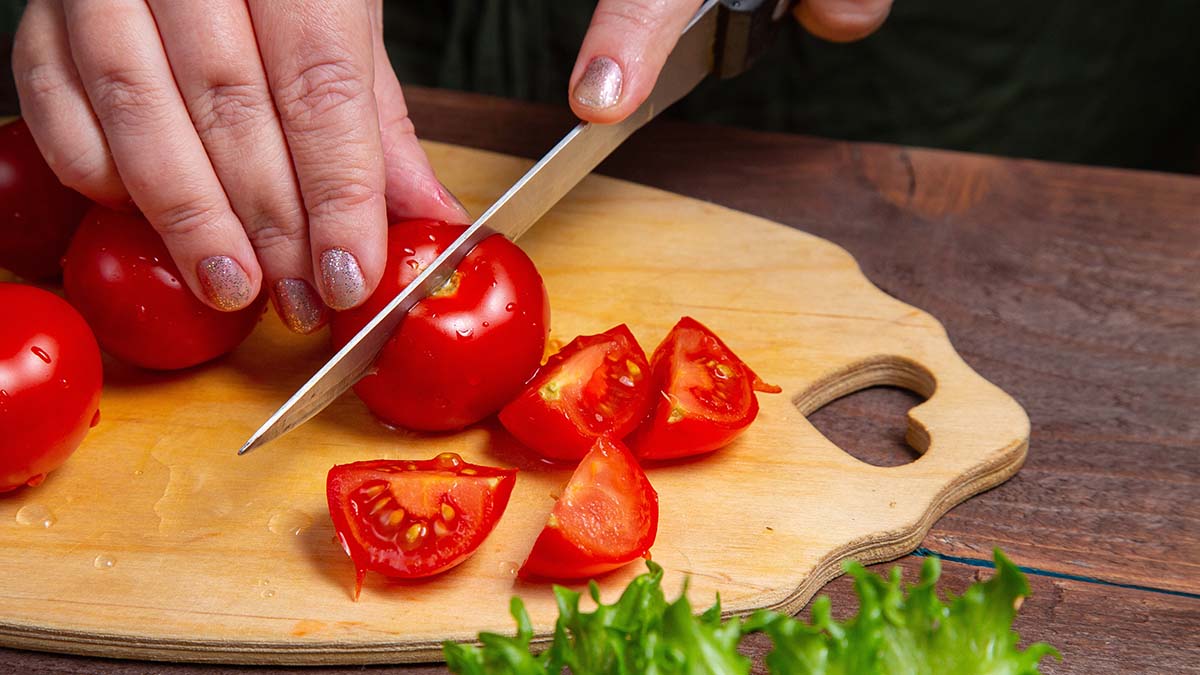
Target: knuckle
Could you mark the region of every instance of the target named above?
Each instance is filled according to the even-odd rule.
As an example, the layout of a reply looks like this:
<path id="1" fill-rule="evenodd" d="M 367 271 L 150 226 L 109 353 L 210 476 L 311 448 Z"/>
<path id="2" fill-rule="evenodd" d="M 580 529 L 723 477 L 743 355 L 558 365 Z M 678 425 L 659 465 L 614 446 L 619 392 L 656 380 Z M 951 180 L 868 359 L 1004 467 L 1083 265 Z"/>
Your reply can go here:
<path id="1" fill-rule="evenodd" d="M 597 6 L 594 19 L 597 24 L 609 27 L 624 34 L 631 32 L 642 34 L 654 32 L 664 22 L 663 11 L 657 11 L 647 3 L 636 0 L 613 0 Z"/>
<path id="2" fill-rule="evenodd" d="M 218 83 L 207 85 L 188 107 L 192 112 L 193 123 L 199 133 L 206 134 L 218 129 L 236 129 L 254 121 L 262 119 L 266 114 L 270 103 L 268 94 L 264 87 L 245 83 L 223 84 Z"/>
<path id="3" fill-rule="evenodd" d="M 129 69 L 110 69 L 101 72 L 93 79 L 89 88 L 89 96 L 97 115 L 105 127 L 126 131 L 143 127 L 147 124 L 163 118 L 170 101 L 166 94 L 153 80 L 149 74 Z"/>
<path id="4" fill-rule="evenodd" d="M 261 251 L 303 243 L 306 237 L 305 225 L 302 212 L 297 209 L 284 210 L 278 209 L 273 211 L 267 210 L 261 212 L 259 216 L 253 219 L 253 226 L 247 228 L 247 236 L 255 250 Z"/>
<path id="5" fill-rule="evenodd" d="M 35 98 L 44 99 L 54 98 L 71 89 L 73 80 L 70 73 L 60 64 L 50 63 L 42 63 L 26 64 L 19 61 L 14 51 L 14 68 L 18 85 L 24 94 Z"/>
<path id="6" fill-rule="evenodd" d="M 366 180 L 343 179 L 339 180 L 328 180 L 319 182 L 310 188 L 306 196 L 312 213 L 320 215 L 328 213 L 341 213 L 356 210 L 380 197 L 380 191 L 374 187 Z"/>
<path id="7" fill-rule="evenodd" d="M 302 127 L 318 126 L 327 114 L 349 104 L 359 103 L 371 93 L 371 84 L 367 75 L 361 72 L 347 59 L 332 58 L 306 65 L 293 75 L 283 80 L 276 92 L 278 106 L 285 119 Z"/>
<path id="8" fill-rule="evenodd" d="M 191 200 L 156 209 L 154 213 L 146 214 L 157 232 L 164 236 L 183 237 L 189 237 L 210 228 L 219 216 L 220 210 L 208 202 L 201 200 Z"/>
<path id="9" fill-rule="evenodd" d="M 109 163 L 101 148 L 94 147 L 70 154 L 59 151 L 48 153 L 47 162 L 62 184 L 85 193 L 89 192 L 91 187 L 107 183 L 112 177 L 109 172 Z"/>

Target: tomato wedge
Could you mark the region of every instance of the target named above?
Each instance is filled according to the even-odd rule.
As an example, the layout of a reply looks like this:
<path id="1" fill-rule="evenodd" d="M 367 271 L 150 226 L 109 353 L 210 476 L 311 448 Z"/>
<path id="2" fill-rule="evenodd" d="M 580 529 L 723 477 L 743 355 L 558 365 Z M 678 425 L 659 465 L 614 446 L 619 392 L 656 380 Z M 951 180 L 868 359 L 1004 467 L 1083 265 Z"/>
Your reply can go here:
<path id="1" fill-rule="evenodd" d="M 577 461 L 585 455 L 599 437 L 622 438 L 631 432 L 648 413 L 652 394 L 649 366 L 644 352 L 626 325 L 622 324 L 597 335 L 579 336 L 548 359 L 520 395 L 501 410 L 499 420 L 519 441 L 549 459 Z"/>
<path id="2" fill-rule="evenodd" d="M 654 352 L 652 359 L 652 377 L 662 396 L 651 414 L 626 440 L 637 458 L 656 460 L 676 459 L 710 452 L 726 445 L 744 431 L 756 417 L 759 409 L 754 391 L 779 393 L 781 388 L 766 384 L 711 331 L 691 317 L 683 317 Z"/>
<path id="3" fill-rule="evenodd" d="M 647 557 L 656 536 L 658 520 L 658 496 L 637 461 L 626 447 L 618 441 L 602 438 L 597 440 L 574 472 L 518 574 L 521 579 L 579 580 L 588 578 L 620 567 L 638 558 Z"/>
<path id="4" fill-rule="evenodd" d="M 515 481 L 517 470 L 469 464 L 453 453 L 444 453 L 429 461 L 373 460 L 334 466 L 327 476 L 327 501 L 337 536 L 356 567 L 355 599 L 359 597 L 366 571 L 373 571 L 393 578 L 412 579 L 436 575 L 466 560 L 490 533 L 507 506 Z"/>

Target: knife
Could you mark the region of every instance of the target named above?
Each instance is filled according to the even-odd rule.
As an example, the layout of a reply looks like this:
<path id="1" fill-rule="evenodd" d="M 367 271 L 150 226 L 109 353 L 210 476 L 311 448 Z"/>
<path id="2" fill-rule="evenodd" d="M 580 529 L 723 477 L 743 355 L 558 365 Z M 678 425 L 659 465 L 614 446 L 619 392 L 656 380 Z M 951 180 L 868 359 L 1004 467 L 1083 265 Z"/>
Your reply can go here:
<path id="1" fill-rule="evenodd" d="M 710 74 L 725 78 L 740 74 L 762 54 L 791 2 L 787 0 L 706 0 L 686 27 L 666 62 L 648 99 L 621 123 L 602 125 L 583 122 L 571 130 L 301 387 L 239 449 L 240 456 L 283 435 L 312 418 L 368 373 L 379 353 L 412 307 L 442 285 L 476 244 L 497 233 L 515 241 L 631 134 L 689 92 Z"/>

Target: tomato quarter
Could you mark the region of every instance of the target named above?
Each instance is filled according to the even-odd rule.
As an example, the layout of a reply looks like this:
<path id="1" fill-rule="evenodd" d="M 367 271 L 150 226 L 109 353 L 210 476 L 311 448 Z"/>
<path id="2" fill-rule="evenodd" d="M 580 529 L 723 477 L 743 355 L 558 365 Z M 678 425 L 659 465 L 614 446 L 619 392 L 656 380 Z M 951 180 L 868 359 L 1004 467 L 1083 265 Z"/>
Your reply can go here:
<path id="1" fill-rule="evenodd" d="M 755 391 L 778 393 L 780 389 L 764 383 L 710 330 L 691 317 L 683 317 L 654 352 L 652 359 L 653 378 L 661 396 L 649 417 L 626 440 L 638 458 L 657 460 L 675 459 L 710 452 L 728 444 L 748 427 L 756 417 L 759 409 Z"/>
<path id="2" fill-rule="evenodd" d="M 647 414 L 651 399 L 650 369 L 645 354 L 628 328 L 622 324 L 600 334 L 578 337 L 548 359 L 520 395 L 501 410 L 499 418 L 504 427 L 524 444 L 549 459 L 577 461 L 585 455 L 599 437 L 622 438 L 634 429 Z"/>
<path id="3" fill-rule="evenodd" d="M 19 119 L 0 128 L 0 266 L 28 279 L 35 280 L 54 278 L 61 274 L 60 262 L 72 235 L 90 204 L 86 198 L 61 184 L 44 160 L 25 122 Z"/>
<path id="4" fill-rule="evenodd" d="M 3 310 L 3 321 L 0 325 L 0 492 L 40 483 L 47 473 L 59 467 L 79 446 L 91 426 L 98 424 L 102 377 L 100 353 L 95 340 L 83 318 L 64 300 L 46 291 L 20 284 L 0 283 L 0 306 Z"/>
<path id="5" fill-rule="evenodd" d="M 168 370 L 190 367 L 232 351 L 250 334 L 262 316 L 265 294 L 248 307 L 231 313 L 212 309 L 196 298 L 185 284 L 159 235 L 142 216 L 95 207 L 84 217 L 68 251 L 64 269 L 64 289 L 67 297 L 87 320 L 102 348 L 117 359 L 146 368 Z"/>
<path id="6" fill-rule="evenodd" d="M 541 363 L 548 332 L 549 303 L 540 275 L 524 251 L 502 236 L 493 236 L 476 245 L 441 289 L 414 306 L 383 349 L 375 364 L 375 373 L 361 379 L 354 390 L 376 416 L 390 424 L 411 429 L 440 431 L 462 428 L 496 412 L 517 394 Z M 388 261 L 381 284 L 364 305 L 335 315 L 331 326 L 334 345 L 340 348 L 460 235 L 467 227 L 426 220 L 414 220 L 391 225 L 388 237 Z"/>
<path id="7" fill-rule="evenodd" d="M 575 470 L 518 574 L 523 579 L 581 580 L 610 571 L 647 555 L 656 537 L 659 511 L 657 495 L 637 461 L 626 447 L 618 441 L 602 438 L 597 441 Z"/>
<path id="8" fill-rule="evenodd" d="M 444 453 L 429 461 L 376 460 L 333 466 L 327 477 L 327 496 L 330 513 L 338 537 L 356 567 L 355 599 L 359 596 L 366 571 L 373 571 L 393 578 L 412 579 L 436 575 L 466 560 L 483 542 L 505 510 L 514 485 L 517 471 L 465 463 L 457 454 Z"/>

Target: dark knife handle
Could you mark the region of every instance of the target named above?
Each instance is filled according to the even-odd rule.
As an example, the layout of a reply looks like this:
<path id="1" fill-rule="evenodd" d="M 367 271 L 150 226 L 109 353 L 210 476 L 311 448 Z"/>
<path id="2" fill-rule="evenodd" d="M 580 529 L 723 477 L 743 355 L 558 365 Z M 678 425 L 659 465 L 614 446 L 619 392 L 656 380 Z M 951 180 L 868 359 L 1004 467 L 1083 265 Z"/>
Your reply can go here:
<path id="1" fill-rule="evenodd" d="M 715 49 L 715 74 L 722 79 L 733 77 L 746 71 L 768 48 L 783 19 L 789 16 L 791 7 L 797 0 L 720 0 L 721 4 Z"/>

